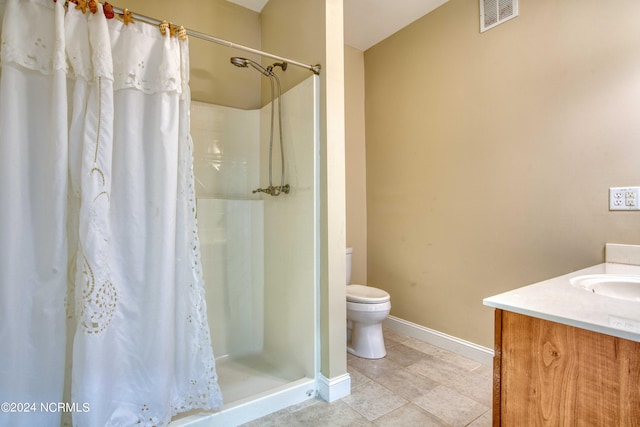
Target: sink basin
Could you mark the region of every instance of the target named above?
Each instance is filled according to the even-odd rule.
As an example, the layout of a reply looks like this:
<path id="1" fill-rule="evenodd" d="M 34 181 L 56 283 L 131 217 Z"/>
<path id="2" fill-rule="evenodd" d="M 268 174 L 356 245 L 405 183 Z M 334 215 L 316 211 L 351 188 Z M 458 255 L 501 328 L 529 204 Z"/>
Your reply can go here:
<path id="1" fill-rule="evenodd" d="M 636 301 L 640 302 L 640 275 L 597 274 L 592 275 L 584 275 L 575 277 L 570 279 L 570 283 L 573 285 L 595 294 L 630 301 Z"/>

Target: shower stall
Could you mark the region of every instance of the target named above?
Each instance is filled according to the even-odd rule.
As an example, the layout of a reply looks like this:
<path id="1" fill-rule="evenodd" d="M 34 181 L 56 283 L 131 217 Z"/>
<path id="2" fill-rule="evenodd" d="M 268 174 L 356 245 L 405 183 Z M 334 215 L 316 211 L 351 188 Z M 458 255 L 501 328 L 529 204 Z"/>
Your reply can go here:
<path id="1" fill-rule="evenodd" d="M 97 13 L 79 4 L 41 0 L 25 2 L 14 0 L 3 22 L 3 31 L 20 44 L 21 54 L 2 64 L 3 96 L 2 138 L 3 163 L 13 175 L 2 181 L 2 201 L 7 205 L 3 233 L 9 236 L 27 235 L 2 248 L 2 339 L 13 351 L 4 353 L 2 377 L 21 381 L 4 380 L 3 399 L 26 396 L 34 402 L 91 405 L 91 410 L 60 414 L 48 412 L 16 425 L 69 425 L 91 417 L 91 425 L 117 425 L 234 426 L 313 398 L 329 386 L 320 372 L 320 88 L 319 65 L 308 66 L 248 48 L 115 7 L 99 4 Z M 273 101 L 260 106 L 260 95 L 222 106 L 229 97 L 217 97 L 220 87 L 235 97 L 249 78 L 268 91 L 264 78 L 269 79 Z M 193 67 L 187 35 L 224 45 L 225 62 L 213 47 L 203 55 L 214 67 Z M 191 102 L 190 75 L 208 81 L 199 87 L 199 96 L 215 103 Z M 217 69 L 226 67 L 244 77 L 221 78 Z M 289 78 L 287 64 L 310 69 Z M 224 405 L 215 412 L 191 408 L 220 408 L 219 387 Z M 233 57 L 239 49 L 255 59 Z M 278 79 L 287 71 L 284 92 Z M 191 15 L 197 21 L 198 8 L 190 5 Z M 207 332 L 216 358 L 214 370 Z M 267 57 L 280 61 L 263 68 Z M 34 45 L 41 57 L 33 59 Z M 268 35 L 269 24 L 259 29 Z"/>
<path id="2" fill-rule="evenodd" d="M 276 108 L 275 126 L 270 102 L 260 109 L 246 110 L 192 101 L 191 116 L 191 133 L 194 143 L 194 167 L 197 203 L 197 215 L 206 293 L 207 311 L 219 382 L 224 402 L 224 409 L 217 413 L 194 412 L 175 418 L 171 426 L 230 426 L 240 424 L 315 396 L 317 388 L 319 326 L 318 321 L 318 196 L 319 76 L 313 75 L 281 95 L 281 126 L 277 126 L 278 113 Z M 264 187 L 283 190 L 284 182 L 280 171 L 286 171 L 287 191 L 255 191 Z M 256 79 L 266 77 L 255 72 Z"/>

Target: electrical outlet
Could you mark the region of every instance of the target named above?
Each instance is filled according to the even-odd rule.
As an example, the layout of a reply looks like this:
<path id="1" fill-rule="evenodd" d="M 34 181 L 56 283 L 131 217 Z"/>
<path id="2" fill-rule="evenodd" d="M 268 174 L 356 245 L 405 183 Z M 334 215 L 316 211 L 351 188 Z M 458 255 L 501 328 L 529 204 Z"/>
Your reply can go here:
<path id="1" fill-rule="evenodd" d="M 609 201 L 610 203 L 609 210 L 640 210 L 639 199 L 640 187 L 612 187 L 610 190 L 610 197 Z"/>

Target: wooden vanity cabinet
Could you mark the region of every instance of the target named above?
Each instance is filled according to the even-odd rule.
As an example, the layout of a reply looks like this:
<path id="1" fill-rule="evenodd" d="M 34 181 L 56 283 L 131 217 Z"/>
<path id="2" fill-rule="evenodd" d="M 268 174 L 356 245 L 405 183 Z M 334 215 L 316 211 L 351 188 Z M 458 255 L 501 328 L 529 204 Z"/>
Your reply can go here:
<path id="1" fill-rule="evenodd" d="M 495 342 L 493 408 L 493 426 L 515 427 L 528 426 L 601 426 L 605 427 L 640 426 L 640 343 L 595 332 L 503 310 L 495 309 Z"/>

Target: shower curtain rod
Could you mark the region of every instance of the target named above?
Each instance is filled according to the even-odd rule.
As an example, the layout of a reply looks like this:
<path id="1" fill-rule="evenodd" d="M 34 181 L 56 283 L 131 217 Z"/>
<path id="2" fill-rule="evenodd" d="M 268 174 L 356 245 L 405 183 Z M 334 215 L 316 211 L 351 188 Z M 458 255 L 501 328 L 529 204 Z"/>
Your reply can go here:
<path id="1" fill-rule="evenodd" d="M 187 35 L 207 41 L 256 54 L 258 55 L 267 57 L 293 65 L 308 69 L 318 76 L 320 74 L 321 64 L 311 65 L 306 64 L 286 58 L 266 52 L 261 51 L 250 47 L 238 44 L 222 39 L 203 33 L 194 30 L 186 29 Z M 131 12 L 132 11 L 127 10 L 134 19 L 154 25 L 158 25 L 162 23 L 162 21 L 146 16 Z M 113 9 L 115 13 L 123 14 L 124 10 L 113 5 Z"/>

